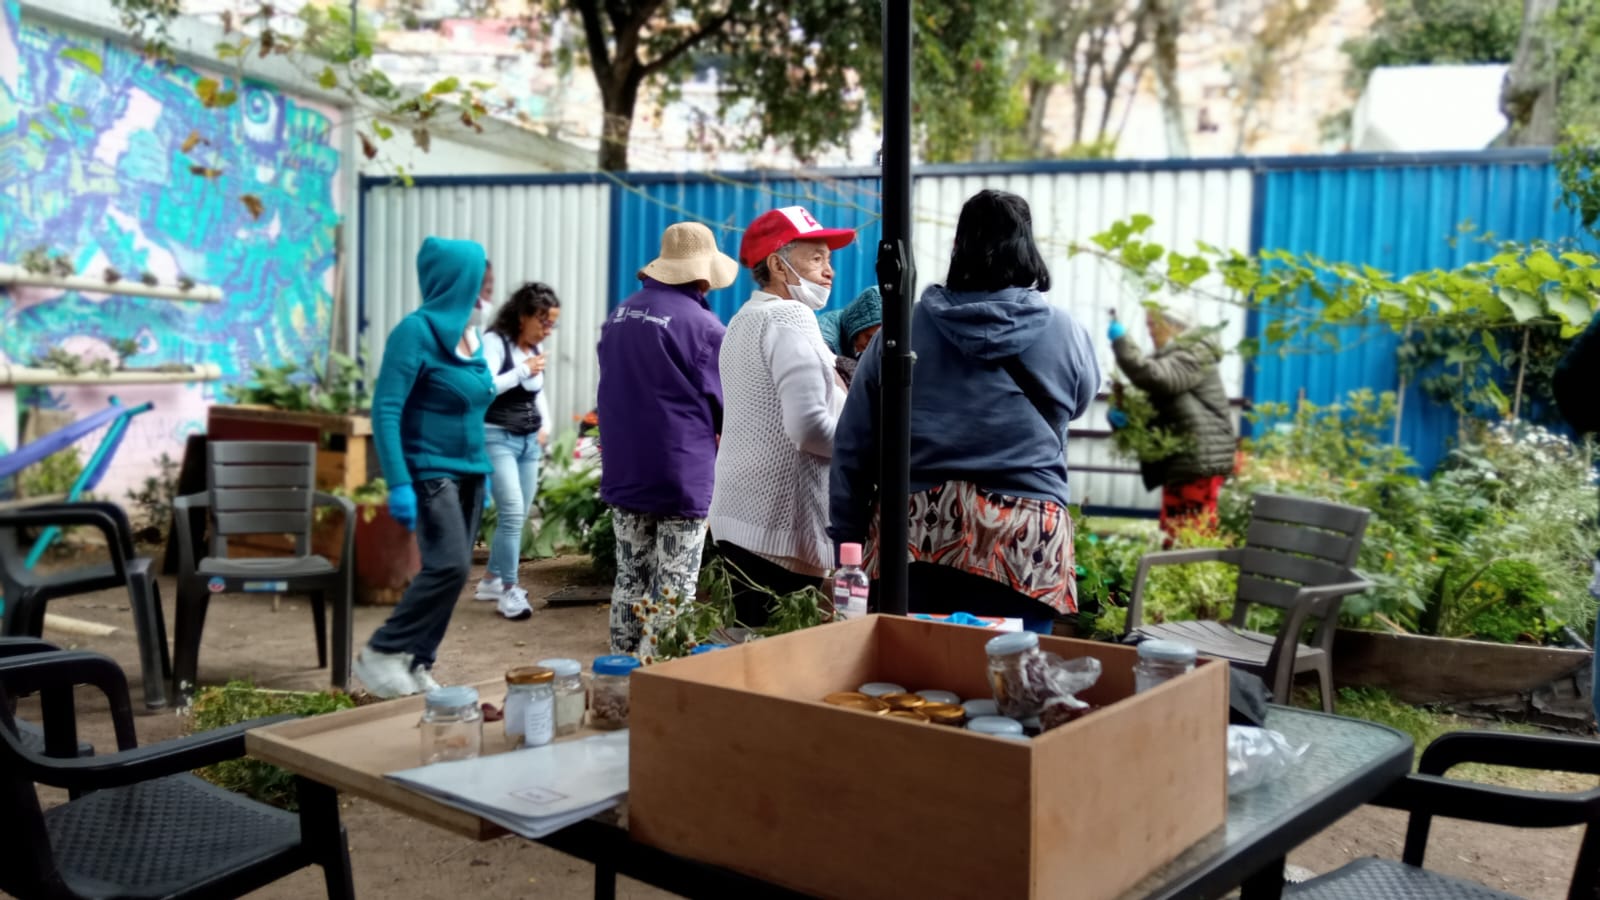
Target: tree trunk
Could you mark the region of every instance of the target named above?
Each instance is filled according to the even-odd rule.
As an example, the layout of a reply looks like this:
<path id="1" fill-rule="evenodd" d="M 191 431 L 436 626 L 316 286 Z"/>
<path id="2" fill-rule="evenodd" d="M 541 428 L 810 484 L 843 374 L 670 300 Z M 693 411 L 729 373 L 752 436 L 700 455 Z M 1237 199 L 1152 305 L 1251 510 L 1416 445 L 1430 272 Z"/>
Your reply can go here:
<path id="1" fill-rule="evenodd" d="M 1055 86 L 1052 82 L 1042 79 L 1034 79 L 1029 81 L 1028 92 L 1028 108 L 1025 126 L 1025 139 L 1029 148 L 1037 157 L 1042 158 L 1045 154 L 1045 123 L 1049 100 Z"/>
<path id="2" fill-rule="evenodd" d="M 1153 60 L 1160 94 L 1168 156 L 1174 158 L 1187 158 L 1190 154 L 1181 95 L 1178 83 L 1178 40 L 1180 34 L 1184 0 L 1155 0 L 1153 7 L 1155 23 Z"/>
<path id="3" fill-rule="evenodd" d="M 598 160 L 601 171 L 623 172 L 628 170 L 628 154 L 632 122 L 642 79 L 631 74 L 623 78 L 615 91 L 607 91 L 603 97 L 604 117 L 602 137 Z"/>
<path id="4" fill-rule="evenodd" d="M 1542 28 L 1543 22 L 1558 8 L 1559 0 L 1524 0 L 1523 24 L 1515 55 L 1503 82 L 1500 105 L 1508 120 L 1508 128 L 1494 143 L 1511 146 L 1553 146 L 1560 138 L 1557 116 L 1557 83 L 1549 72 L 1548 57 L 1550 50 Z"/>

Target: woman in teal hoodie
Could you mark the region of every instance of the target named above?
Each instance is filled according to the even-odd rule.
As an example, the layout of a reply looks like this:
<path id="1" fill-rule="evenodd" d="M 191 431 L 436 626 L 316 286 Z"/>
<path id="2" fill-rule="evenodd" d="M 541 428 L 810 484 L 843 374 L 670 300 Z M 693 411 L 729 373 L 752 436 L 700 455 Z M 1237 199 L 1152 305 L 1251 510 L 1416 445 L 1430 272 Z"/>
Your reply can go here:
<path id="1" fill-rule="evenodd" d="M 416 531 L 422 567 L 385 623 L 375 632 L 355 662 L 354 671 L 371 693 L 384 699 L 426 691 L 438 686 L 430 673 L 457 600 L 469 578 L 471 551 L 482 510 L 486 476 L 491 470 L 484 443 L 484 415 L 496 394 L 472 320 L 494 288 L 484 250 L 478 243 L 428 237 L 418 253 L 417 266 L 423 305 L 403 319 L 389 335 L 374 393 L 372 416 L 377 455 L 389 488 L 389 512 L 401 524 Z"/>

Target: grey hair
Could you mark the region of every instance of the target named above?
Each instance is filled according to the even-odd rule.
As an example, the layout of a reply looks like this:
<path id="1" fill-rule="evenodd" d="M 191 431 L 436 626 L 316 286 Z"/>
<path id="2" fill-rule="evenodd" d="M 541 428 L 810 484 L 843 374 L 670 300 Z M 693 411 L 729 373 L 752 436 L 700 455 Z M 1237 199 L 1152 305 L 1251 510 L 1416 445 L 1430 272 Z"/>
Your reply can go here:
<path id="1" fill-rule="evenodd" d="M 764 288 L 773 282 L 774 276 L 765 257 L 751 267 L 752 275 L 757 285 Z M 775 253 L 787 262 L 788 262 L 796 242 L 792 241 L 778 248 Z"/>
<path id="2" fill-rule="evenodd" d="M 1171 327 L 1174 332 L 1182 333 L 1192 327 L 1192 322 L 1188 316 L 1168 309 L 1157 309 L 1157 314 L 1164 323 Z"/>

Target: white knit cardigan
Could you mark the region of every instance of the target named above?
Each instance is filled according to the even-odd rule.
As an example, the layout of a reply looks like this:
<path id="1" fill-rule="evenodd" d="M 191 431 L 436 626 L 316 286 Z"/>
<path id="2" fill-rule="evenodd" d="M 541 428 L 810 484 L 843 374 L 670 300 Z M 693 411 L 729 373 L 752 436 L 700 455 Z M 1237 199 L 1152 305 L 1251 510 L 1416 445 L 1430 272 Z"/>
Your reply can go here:
<path id="1" fill-rule="evenodd" d="M 833 549 L 828 534 L 828 480 L 835 426 L 847 393 L 835 372 L 834 355 L 824 342 L 814 313 L 801 303 L 757 290 L 730 322 L 721 347 L 720 370 L 724 395 L 724 418 L 708 524 L 714 539 L 731 543 L 802 574 L 822 576 L 833 566 Z"/>

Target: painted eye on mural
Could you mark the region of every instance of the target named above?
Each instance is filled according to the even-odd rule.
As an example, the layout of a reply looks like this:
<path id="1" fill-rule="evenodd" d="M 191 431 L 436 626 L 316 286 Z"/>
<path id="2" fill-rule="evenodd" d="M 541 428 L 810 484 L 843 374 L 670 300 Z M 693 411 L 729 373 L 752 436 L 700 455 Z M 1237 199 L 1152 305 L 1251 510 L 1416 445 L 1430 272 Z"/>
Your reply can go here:
<path id="1" fill-rule="evenodd" d="M 270 91 L 259 89 L 248 89 L 244 95 L 242 105 L 243 116 L 242 131 L 245 138 L 253 144 L 263 147 L 274 147 L 278 144 L 281 118 L 278 102 Z"/>

